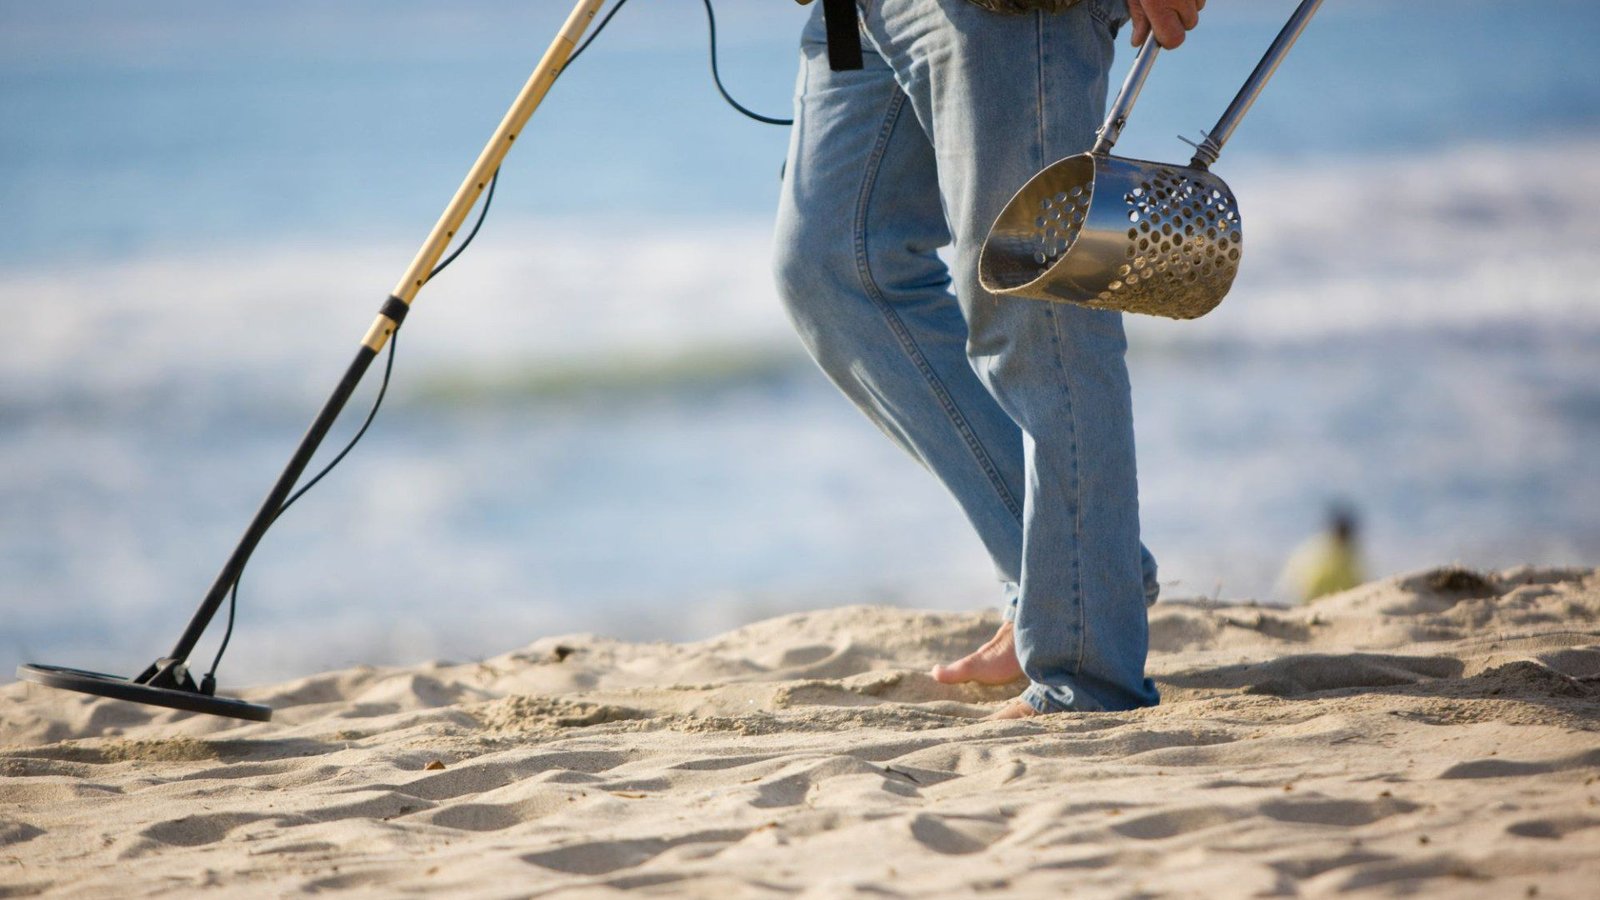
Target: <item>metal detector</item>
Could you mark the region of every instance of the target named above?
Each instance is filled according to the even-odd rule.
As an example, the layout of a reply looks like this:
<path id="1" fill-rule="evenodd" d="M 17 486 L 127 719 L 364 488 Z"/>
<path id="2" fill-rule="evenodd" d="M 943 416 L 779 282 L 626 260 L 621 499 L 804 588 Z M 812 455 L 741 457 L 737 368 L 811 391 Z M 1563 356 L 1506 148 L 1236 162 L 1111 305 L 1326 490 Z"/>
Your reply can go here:
<path id="1" fill-rule="evenodd" d="M 173 649 L 132 679 L 77 669 L 30 663 L 18 667 L 17 678 L 43 685 L 139 703 L 254 721 L 268 721 L 273 711 L 267 706 L 215 695 L 214 679 L 208 675 L 198 685 L 187 667 L 189 655 L 240 576 L 252 552 L 289 500 L 295 485 L 371 363 L 398 330 L 410 306 L 470 212 L 492 180 L 510 148 L 575 51 L 577 42 L 605 0 L 579 0 L 390 296 L 362 340 L 359 352 L 318 414 Z"/>

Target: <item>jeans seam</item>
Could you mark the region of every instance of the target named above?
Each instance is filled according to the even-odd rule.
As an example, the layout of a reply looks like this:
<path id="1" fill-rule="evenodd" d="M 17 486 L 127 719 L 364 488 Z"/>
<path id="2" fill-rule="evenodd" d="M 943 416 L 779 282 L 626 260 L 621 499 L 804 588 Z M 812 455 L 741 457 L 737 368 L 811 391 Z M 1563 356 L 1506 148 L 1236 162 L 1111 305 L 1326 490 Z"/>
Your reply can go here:
<path id="1" fill-rule="evenodd" d="M 868 161 L 857 204 L 856 218 L 853 224 L 856 261 L 863 289 L 883 316 L 903 351 L 914 364 L 950 421 L 955 427 L 1006 508 L 1020 523 L 1023 509 L 1005 485 L 991 457 L 930 365 L 902 320 L 883 296 L 871 273 L 867 250 L 866 220 L 878 169 L 906 102 L 904 93 L 896 91 L 892 96 L 883 124 Z"/>
<path id="2" fill-rule="evenodd" d="M 1086 606 L 1082 588 L 1083 511 L 1077 439 L 1079 431 L 1066 362 L 1063 357 L 1064 336 L 1061 331 L 1061 319 L 1053 305 L 1046 304 L 1044 312 L 1050 325 L 1055 364 L 1063 387 L 1069 436 L 1070 489 L 1073 499 L 1073 545 L 1070 551 L 1072 602 L 1076 605 L 1078 614 L 1077 643 L 1073 673 L 1082 672 L 1086 647 Z M 1038 106 L 1040 169 L 1045 165 L 1047 95 L 1046 82 L 1048 67 L 1048 33 L 1043 13 L 1037 15 Z"/>
<path id="3" fill-rule="evenodd" d="M 1065 361 L 1062 356 L 1064 339 L 1061 329 L 1061 321 L 1054 307 L 1047 307 L 1046 313 L 1051 324 L 1051 336 L 1055 351 L 1055 362 L 1062 381 L 1062 392 L 1066 405 L 1066 420 L 1069 431 L 1068 455 L 1070 463 L 1069 489 L 1073 500 L 1073 545 L 1071 549 L 1071 592 L 1078 616 L 1076 658 L 1072 671 L 1075 675 L 1082 671 L 1087 642 L 1086 606 L 1082 585 L 1083 507 L 1079 462 L 1077 409 L 1073 399 Z"/>
<path id="4" fill-rule="evenodd" d="M 1036 26 L 1036 59 L 1038 63 L 1036 71 L 1036 97 L 1037 149 L 1038 157 L 1035 162 L 1035 171 L 1045 168 L 1046 128 L 1046 97 L 1045 24 L 1043 11 L 1035 14 Z"/>

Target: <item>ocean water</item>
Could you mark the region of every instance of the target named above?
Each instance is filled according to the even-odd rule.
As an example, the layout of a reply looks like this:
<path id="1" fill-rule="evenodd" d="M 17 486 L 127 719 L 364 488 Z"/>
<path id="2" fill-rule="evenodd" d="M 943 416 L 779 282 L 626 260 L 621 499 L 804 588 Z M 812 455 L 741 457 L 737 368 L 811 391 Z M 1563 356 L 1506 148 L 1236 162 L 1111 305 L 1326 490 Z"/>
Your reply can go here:
<path id="1" fill-rule="evenodd" d="M 275 527 L 247 571 L 224 683 L 281 678 L 335 666 L 488 656 L 549 633 L 592 631 L 635 639 L 693 639 L 754 618 L 815 606 L 871 601 L 959 609 L 995 602 L 989 566 L 950 500 L 843 402 L 798 350 L 769 283 L 770 225 L 786 131 L 745 121 L 720 103 L 706 73 L 703 12 L 695 0 L 634 0 L 554 90 L 507 164 L 488 224 L 470 251 L 423 294 L 401 337 L 394 382 L 379 422 L 351 458 Z M 410 256 L 565 13 L 565 4 L 356 2 L 255 4 L 0 3 L 0 671 L 26 659 L 130 673 L 170 646 Z M 1600 62 L 1587 49 L 1600 32 L 1600 9 L 1587 2 L 1351 1 L 1326 4 L 1216 166 L 1239 196 L 1248 234 L 1244 268 L 1229 300 L 1199 322 L 1130 320 L 1144 528 L 1169 594 L 1286 600 L 1277 571 L 1335 499 L 1356 507 L 1374 576 L 1450 561 L 1480 566 L 1600 563 Z M 1187 159 L 1175 132 L 1193 137 L 1219 113 L 1293 4 L 1212 4 L 1187 47 L 1161 58 L 1119 149 L 1144 158 Z M 786 112 L 801 8 L 726 0 L 718 7 L 725 81 L 747 106 Z"/>

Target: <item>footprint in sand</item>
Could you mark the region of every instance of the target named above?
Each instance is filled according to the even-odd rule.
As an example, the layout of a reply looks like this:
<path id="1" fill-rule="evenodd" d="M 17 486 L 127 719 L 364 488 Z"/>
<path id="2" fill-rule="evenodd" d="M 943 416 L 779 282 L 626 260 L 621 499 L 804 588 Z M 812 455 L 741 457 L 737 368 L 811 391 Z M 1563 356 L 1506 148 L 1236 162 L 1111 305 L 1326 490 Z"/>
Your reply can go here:
<path id="1" fill-rule="evenodd" d="M 749 831 L 724 829 L 695 832 L 675 837 L 606 841 L 571 845 L 548 851 L 528 854 L 521 857 L 525 862 L 564 873 L 584 875 L 602 875 L 638 866 L 676 847 L 695 844 L 730 844 L 745 837 Z M 715 855 L 713 851 L 700 856 Z"/>
<path id="2" fill-rule="evenodd" d="M 191 847 L 201 846 L 224 840 L 233 829 L 274 816 L 254 813 L 231 812 L 189 816 L 150 825 L 138 832 L 139 836 L 164 845 Z M 143 855 L 139 848 L 130 848 L 135 851 L 129 855 Z"/>
<path id="3" fill-rule="evenodd" d="M 1165 811 L 1139 817 L 1111 826 L 1111 830 L 1124 836 L 1142 840 L 1162 840 L 1195 831 L 1228 824 L 1246 817 L 1247 813 L 1222 807 L 1204 806 L 1177 810 Z"/>
<path id="4" fill-rule="evenodd" d="M 1418 804 L 1392 797 L 1373 801 L 1330 799 L 1314 799 L 1278 800 L 1263 803 L 1260 808 L 1264 814 L 1277 821 L 1307 824 L 1350 827 L 1363 826 L 1392 816 L 1411 812 L 1421 808 Z"/>
<path id="5" fill-rule="evenodd" d="M 965 855 L 981 852 L 1010 833 L 1010 829 L 1001 823 L 987 818 L 944 816 L 920 814 L 912 818 L 910 829 L 913 838 L 920 844 L 930 850 L 945 855 Z"/>
<path id="6" fill-rule="evenodd" d="M 468 794 L 477 794 L 525 779 L 552 773 L 573 773 L 591 775 L 609 770 L 627 761 L 627 755 L 619 752 L 584 750 L 579 751 L 537 752 L 518 755 L 508 754 L 502 759 L 480 760 L 470 764 L 447 769 L 404 784 L 382 786 L 413 797 L 434 801 L 444 801 Z"/>
<path id="7" fill-rule="evenodd" d="M 10 846 L 23 843 L 45 834 L 45 830 L 23 822 L 18 821 L 0 820 L 0 847 Z"/>
<path id="8" fill-rule="evenodd" d="M 1496 758 L 1473 760 L 1452 765 L 1439 775 L 1439 779 L 1490 778 L 1531 776 L 1581 768 L 1600 767 L 1600 748 L 1569 756 L 1545 761 L 1518 761 Z"/>
<path id="9" fill-rule="evenodd" d="M 1583 816 L 1571 816 L 1563 818 L 1536 819 L 1515 823 L 1507 827 L 1506 831 L 1515 836 L 1551 840 L 1559 840 L 1573 833 L 1600 826 L 1600 819 Z"/>

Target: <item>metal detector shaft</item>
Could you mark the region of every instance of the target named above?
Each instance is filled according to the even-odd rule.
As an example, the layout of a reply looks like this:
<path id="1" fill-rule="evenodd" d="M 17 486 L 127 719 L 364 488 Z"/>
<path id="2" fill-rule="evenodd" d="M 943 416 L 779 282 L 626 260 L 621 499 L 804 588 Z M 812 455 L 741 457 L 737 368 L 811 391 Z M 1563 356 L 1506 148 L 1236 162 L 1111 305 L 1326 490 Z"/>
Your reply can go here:
<path id="1" fill-rule="evenodd" d="M 295 451 L 169 656 L 153 665 L 135 681 L 186 680 L 180 669 L 238 578 L 244 563 L 278 514 L 314 454 L 371 363 L 399 327 L 413 301 L 518 136 L 570 58 L 579 39 L 605 0 L 579 0 L 436 224 L 362 340 L 360 350 Z"/>
<path id="2" fill-rule="evenodd" d="M 244 564 L 275 519 L 317 449 L 378 352 L 363 345 L 306 433 L 205 597 L 200 607 L 168 656 L 154 665 L 135 681 L 144 683 L 159 675 L 164 662 L 186 660 L 240 574 Z"/>
<path id="3" fill-rule="evenodd" d="M 409 306 L 504 159 L 510 148 L 565 66 L 582 34 L 605 0 L 579 0 L 570 15 L 454 195 L 410 265 L 391 293 L 391 298 Z M 380 350 L 399 322 L 387 321 L 387 304 L 362 343 L 375 351 Z"/>

